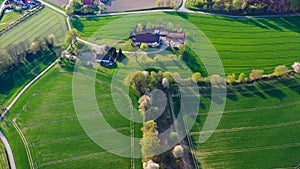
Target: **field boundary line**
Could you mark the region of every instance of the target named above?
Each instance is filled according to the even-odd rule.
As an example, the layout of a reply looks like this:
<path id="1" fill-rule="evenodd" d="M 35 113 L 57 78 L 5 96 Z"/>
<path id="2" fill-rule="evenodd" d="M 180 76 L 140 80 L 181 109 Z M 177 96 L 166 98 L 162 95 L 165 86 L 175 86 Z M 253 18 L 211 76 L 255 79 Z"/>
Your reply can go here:
<path id="1" fill-rule="evenodd" d="M 300 120 L 296 120 L 298 121 L 294 121 L 282 123 L 266 125 L 250 127 L 240 127 L 236 128 L 222 129 L 212 130 L 197 132 L 191 132 L 191 135 L 195 135 L 204 134 L 213 133 L 230 132 L 234 132 L 243 130 L 247 130 L 262 129 L 267 129 L 277 127 L 283 127 L 291 125 L 299 124 L 300 122 Z"/>
<path id="2" fill-rule="evenodd" d="M 16 123 L 16 119 L 15 117 L 12 121 L 12 123 L 14 127 L 17 131 L 21 138 L 26 151 L 27 156 L 29 164 L 31 169 L 34 169 L 35 168 L 34 165 L 30 151 L 27 140 L 26 139 L 23 133 L 19 127 L 18 127 Z"/>
<path id="3" fill-rule="evenodd" d="M 202 157 L 208 156 L 209 155 L 222 154 L 227 153 L 225 154 L 240 153 L 254 151 L 268 150 L 282 148 L 286 148 L 291 147 L 300 146 L 300 142 L 293 142 L 295 143 L 291 143 L 276 145 L 267 146 L 257 147 L 244 148 L 238 149 L 224 150 L 203 152 L 196 152 L 196 155 Z"/>

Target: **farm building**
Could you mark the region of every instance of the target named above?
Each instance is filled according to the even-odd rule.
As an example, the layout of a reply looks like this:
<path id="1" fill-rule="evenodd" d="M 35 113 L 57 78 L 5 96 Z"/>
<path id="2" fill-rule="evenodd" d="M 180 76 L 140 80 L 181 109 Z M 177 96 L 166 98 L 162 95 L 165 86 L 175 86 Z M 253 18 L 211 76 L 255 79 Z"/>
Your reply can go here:
<path id="1" fill-rule="evenodd" d="M 138 34 L 132 37 L 132 46 L 138 46 L 142 44 L 143 43 L 144 43 L 151 47 L 158 47 L 160 45 L 161 41 L 159 34 Z"/>
<path id="2" fill-rule="evenodd" d="M 185 43 L 186 35 L 183 33 L 171 33 L 167 34 L 164 38 L 162 38 L 163 40 L 168 46 L 173 47 L 178 47 L 179 45 L 183 45 Z"/>

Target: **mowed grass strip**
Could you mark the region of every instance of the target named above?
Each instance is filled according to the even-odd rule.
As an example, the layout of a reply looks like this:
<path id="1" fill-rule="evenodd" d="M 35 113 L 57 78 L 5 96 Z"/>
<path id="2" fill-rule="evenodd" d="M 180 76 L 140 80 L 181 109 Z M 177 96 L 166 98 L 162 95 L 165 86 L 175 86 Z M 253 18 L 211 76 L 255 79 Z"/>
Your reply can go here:
<path id="1" fill-rule="evenodd" d="M 23 41 L 27 40 L 32 41 L 36 38 L 46 37 L 50 34 L 54 34 L 56 37 L 56 39 L 60 44 L 63 40 L 63 38 L 67 30 L 66 24 L 64 16 L 46 7 L 46 8 L 42 10 L 42 11 L 28 19 L 22 23 L 18 25 L 7 33 L 1 37 L 0 41 L 1 43 L 0 47 L 3 48 L 9 44 L 16 44 L 22 41 Z"/>

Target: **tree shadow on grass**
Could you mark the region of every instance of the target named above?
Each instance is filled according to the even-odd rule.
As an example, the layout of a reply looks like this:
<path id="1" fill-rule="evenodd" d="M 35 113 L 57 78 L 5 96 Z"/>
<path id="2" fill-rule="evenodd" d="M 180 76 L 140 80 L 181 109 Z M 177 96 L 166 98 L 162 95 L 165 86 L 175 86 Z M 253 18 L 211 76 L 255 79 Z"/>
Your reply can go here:
<path id="1" fill-rule="evenodd" d="M 244 89 L 240 86 L 236 86 L 235 88 L 238 93 L 245 97 L 250 98 L 248 97 L 253 97 L 253 96 L 252 92 L 250 92 Z"/>
<path id="2" fill-rule="evenodd" d="M 294 79 L 287 79 L 283 80 L 279 80 L 279 84 L 280 83 L 284 85 L 299 95 L 300 95 L 300 83 L 298 82 Z"/>
<path id="3" fill-rule="evenodd" d="M 286 96 L 287 95 L 280 90 L 273 86 L 269 84 L 263 83 L 262 82 L 259 86 L 259 88 L 263 90 L 264 92 L 265 93 L 274 98 L 276 98 L 280 100 L 283 100 L 284 96 L 285 98 Z"/>
<path id="4" fill-rule="evenodd" d="M 227 98 L 229 98 L 229 99 L 234 101 L 238 101 L 237 93 L 232 89 L 231 88 L 227 88 Z"/>
<path id="5" fill-rule="evenodd" d="M 80 32 L 82 32 L 84 28 L 84 26 L 80 20 L 79 17 L 73 17 L 73 19 L 71 21 L 72 24 L 74 28 L 75 28 Z"/>
<path id="6" fill-rule="evenodd" d="M 247 90 L 252 92 L 254 94 L 262 98 L 262 99 L 266 99 L 266 97 L 263 93 L 258 90 L 259 89 L 254 86 L 246 86 L 246 88 Z"/>

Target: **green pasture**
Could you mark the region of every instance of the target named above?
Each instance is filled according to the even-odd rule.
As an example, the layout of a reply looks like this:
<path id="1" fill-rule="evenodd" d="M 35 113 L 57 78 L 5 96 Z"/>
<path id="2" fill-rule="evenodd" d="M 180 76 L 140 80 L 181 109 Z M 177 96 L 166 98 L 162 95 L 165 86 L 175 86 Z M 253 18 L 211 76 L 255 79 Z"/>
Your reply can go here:
<path id="1" fill-rule="evenodd" d="M 28 19 L 22 23 L 18 25 L 1 37 L 0 42 L 0 47 L 3 48 L 8 45 L 11 44 L 15 44 L 26 40 L 33 41 L 37 38 L 45 37 L 49 35 L 50 34 L 54 34 L 56 38 L 57 43 L 60 44 L 63 42 L 63 39 L 67 30 L 66 22 L 64 16 L 48 8 L 46 8 L 42 10 L 42 11 Z"/>
<path id="2" fill-rule="evenodd" d="M 21 18 L 22 18 L 23 14 L 24 13 L 14 12 L 16 11 L 12 11 L 9 13 L 4 14 L 0 21 L 0 30 L 5 29 L 3 28 L 9 27 L 11 23 L 16 21 Z"/>
<path id="3" fill-rule="evenodd" d="M 300 140 L 297 133 L 300 129 L 300 114 L 299 116 L 300 102 L 299 98 L 300 92 L 300 80 L 299 77 L 295 79 L 282 78 L 277 81 L 268 82 L 266 81 L 251 85 L 233 88 L 231 86 L 228 91 L 225 110 L 217 129 L 214 131 L 204 132 L 200 132 L 208 115 L 210 99 L 204 95 L 200 99 L 202 104 L 197 122 L 192 131 L 192 137 L 196 145 L 196 153 L 197 157 L 204 168 L 284 168 L 295 167 L 299 162 Z M 213 134 L 205 143 L 199 143 L 199 135 L 205 136 L 207 134 Z M 217 114 L 211 116 L 219 116 Z"/>
<path id="4" fill-rule="evenodd" d="M 131 163 L 131 159 L 115 155 L 106 151 L 93 142 L 86 134 L 79 123 L 73 104 L 72 97 L 72 73 L 56 66 L 47 73 L 25 93 L 14 108 L 10 112 L 8 119 L 17 117 L 16 123 L 26 138 L 28 142 L 34 165 L 37 168 L 99 168 L 101 166 L 109 166 L 112 168 L 128 168 Z M 109 94 L 109 90 L 104 90 L 104 88 L 109 87 L 110 77 L 103 74 L 99 74 L 99 80 L 96 84 L 97 99 L 100 109 L 103 113 L 107 121 L 120 133 L 130 136 L 130 122 L 118 113 L 114 107 L 111 96 Z M 20 153 L 24 156 L 18 156 L 16 161 L 18 168 L 29 168 L 26 156 L 23 151 L 16 151 L 24 146 L 16 132 L 9 138 L 18 137 L 14 140 L 19 142 L 19 144 L 12 144 L 12 148 L 14 152 Z M 4 127 L 6 132 L 15 130 L 9 123 L 9 127 Z M 136 158 L 136 168 L 141 168 L 141 161 Z M 137 125 L 138 131 L 140 130 L 140 125 Z M 99 137 L 102 137 L 100 132 Z M 102 105 L 107 104 L 107 106 Z"/>

